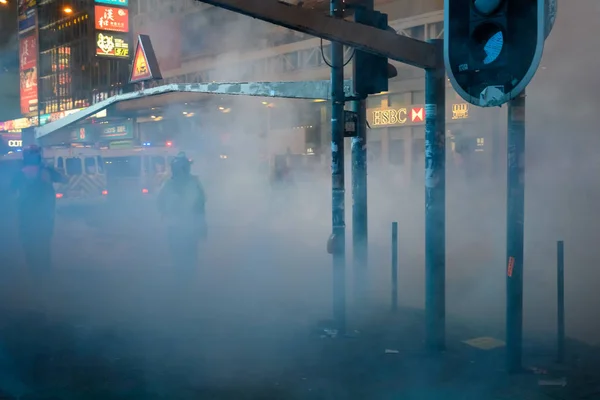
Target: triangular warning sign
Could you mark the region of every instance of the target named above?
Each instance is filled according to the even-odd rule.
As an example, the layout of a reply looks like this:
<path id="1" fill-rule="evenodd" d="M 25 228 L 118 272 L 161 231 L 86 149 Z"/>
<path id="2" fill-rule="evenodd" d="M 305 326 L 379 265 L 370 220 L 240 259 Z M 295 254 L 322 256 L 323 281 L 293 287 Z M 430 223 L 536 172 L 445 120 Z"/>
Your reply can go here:
<path id="1" fill-rule="evenodd" d="M 135 83 L 150 80 L 157 80 L 162 78 L 157 59 L 150 40 L 150 36 L 141 34 L 140 33 L 134 55 L 129 83 Z"/>

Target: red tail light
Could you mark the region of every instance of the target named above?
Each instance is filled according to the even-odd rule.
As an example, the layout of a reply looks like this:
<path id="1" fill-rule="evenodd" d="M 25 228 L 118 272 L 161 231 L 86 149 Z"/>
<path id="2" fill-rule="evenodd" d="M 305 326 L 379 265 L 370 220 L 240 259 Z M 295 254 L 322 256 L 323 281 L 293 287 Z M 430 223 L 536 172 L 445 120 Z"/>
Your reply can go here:
<path id="1" fill-rule="evenodd" d="M 107 190 L 103 190 L 102 193 L 103 197 L 104 196 L 108 195 L 108 191 Z"/>
<path id="2" fill-rule="evenodd" d="M 59 199 L 63 197 L 63 194 L 61 193 L 56 193 L 56 198 Z"/>
<path id="3" fill-rule="evenodd" d="M 149 190 L 148 192 L 148 189 L 144 188 L 143 190 L 142 188 L 142 193 L 144 194 L 148 194 Z"/>

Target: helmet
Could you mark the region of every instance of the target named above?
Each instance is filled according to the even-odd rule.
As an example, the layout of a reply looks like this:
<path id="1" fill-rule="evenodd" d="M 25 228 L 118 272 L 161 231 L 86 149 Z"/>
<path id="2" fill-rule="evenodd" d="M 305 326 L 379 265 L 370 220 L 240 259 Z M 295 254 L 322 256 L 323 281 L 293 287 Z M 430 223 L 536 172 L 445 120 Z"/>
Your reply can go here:
<path id="1" fill-rule="evenodd" d="M 171 168 L 172 176 L 176 177 L 178 176 L 189 175 L 191 172 L 191 163 L 190 161 L 184 152 L 180 152 L 171 162 Z"/>
<path id="2" fill-rule="evenodd" d="M 40 147 L 36 145 L 31 145 L 24 148 L 22 152 L 23 154 L 23 160 L 25 165 L 38 165 L 42 163 L 42 151 Z"/>

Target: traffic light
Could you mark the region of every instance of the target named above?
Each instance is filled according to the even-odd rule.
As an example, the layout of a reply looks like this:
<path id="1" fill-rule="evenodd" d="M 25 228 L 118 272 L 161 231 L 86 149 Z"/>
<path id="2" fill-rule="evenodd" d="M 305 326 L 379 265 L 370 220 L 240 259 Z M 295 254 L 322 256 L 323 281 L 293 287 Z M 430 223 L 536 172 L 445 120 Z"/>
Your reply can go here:
<path id="1" fill-rule="evenodd" d="M 397 76 L 397 70 L 393 65 L 389 64 L 387 58 L 358 50 L 354 51 L 353 76 L 354 92 L 359 95 L 364 96 L 388 91 L 388 80 Z M 357 6 L 354 13 L 355 22 L 375 27 L 384 30 L 388 30 L 388 18 L 387 14 Z"/>
<path id="2" fill-rule="evenodd" d="M 532 79 L 541 60 L 546 33 L 545 29 L 546 7 L 545 0 L 445 0 L 445 42 L 444 57 L 448 76 L 456 92 L 469 103 L 482 107 L 499 106 L 518 96 Z"/>

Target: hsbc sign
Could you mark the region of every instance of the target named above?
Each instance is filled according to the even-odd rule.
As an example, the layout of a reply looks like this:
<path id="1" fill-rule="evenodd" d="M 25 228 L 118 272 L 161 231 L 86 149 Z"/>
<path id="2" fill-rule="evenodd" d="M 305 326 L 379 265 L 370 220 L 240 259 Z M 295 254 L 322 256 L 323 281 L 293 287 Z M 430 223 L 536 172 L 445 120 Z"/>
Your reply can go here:
<path id="1" fill-rule="evenodd" d="M 379 128 L 408 125 L 425 125 L 426 114 L 424 106 L 419 105 L 407 106 L 409 107 L 375 108 L 367 110 L 367 118 L 371 127 Z M 468 109 L 465 104 L 451 104 L 448 108 L 453 111 L 445 113 L 453 120 L 458 119 L 469 119 Z"/>

